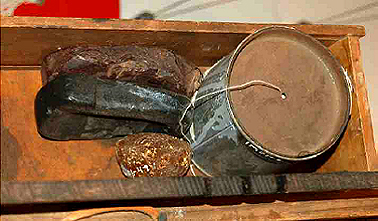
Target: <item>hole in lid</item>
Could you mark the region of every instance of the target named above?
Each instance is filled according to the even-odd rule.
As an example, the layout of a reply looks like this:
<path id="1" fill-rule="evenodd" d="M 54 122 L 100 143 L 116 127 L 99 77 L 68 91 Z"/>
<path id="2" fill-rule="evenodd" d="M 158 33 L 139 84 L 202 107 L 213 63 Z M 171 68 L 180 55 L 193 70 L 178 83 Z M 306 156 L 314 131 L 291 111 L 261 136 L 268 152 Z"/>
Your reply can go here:
<path id="1" fill-rule="evenodd" d="M 286 93 L 281 93 L 281 97 L 284 101 L 287 97 Z"/>

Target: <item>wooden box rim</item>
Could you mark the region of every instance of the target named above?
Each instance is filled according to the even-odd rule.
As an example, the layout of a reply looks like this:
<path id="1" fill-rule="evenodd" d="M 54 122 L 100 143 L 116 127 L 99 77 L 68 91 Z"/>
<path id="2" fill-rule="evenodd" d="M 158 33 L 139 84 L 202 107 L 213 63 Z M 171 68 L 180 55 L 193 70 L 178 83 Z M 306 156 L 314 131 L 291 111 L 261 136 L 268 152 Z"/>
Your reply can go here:
<path id="1" fill-rule="evenodd" d="M 2 41 L 9 31 L 24 33 L 34 33 L 47 31 L 59 34 L 66 30 L 77 30 L 79 35 L 89 31 L 100 31 L 111 32 L 116 39 L 117 34 L 123 35 L 131 33 L 141 36 L 142 45 L 155 46 L 168 46 L 169 49 L 178 50 L 181 54 L 186 52 L 184 45 L 196 45 L 195 50 L 202 51 L 203 55 L 196 59 L 196 53 L 188 54 L 190 58 L 194 58 L 194 62 L 204 69 L 208 67 L 218 59 L 232 51 L 235 45 L 246 36 L 261 28 L 275 25 L 292 27 L 311 35 L 329 46 L 336 44 L 340 44 L 339 48 L 349 45 L 351 53 L 348 61 L 356 60 L 356 64 L 349 64 L 354 75 L 355 91 L 359 109 L 359 116 L 364 137 L 367 165 L 365 172 L 355 173 L 338 173 L 324 174 L 325 176 L 334 177 L 353 176 L 367 177 L 365 184 L 370 182 L 371 186 L 366 189 L 358 189 L 358 182 L 354 191 L 358 191 L 357 198 L 378 197 L 378 182 L 374 171 L 378 169 L 378 161 L 373 139 L 370 112 L 368 105 L 366 88 L 361 64 L 359 48 L 359 39 L 365 35 L 365 30 L 363 26 L 353 25 L 304 25 L 282 24 L 261 24 L 239 23 L 210 22 L 174 21 L 144 20 L 93 19 L 71 18 L 16 17 L 7 17 L 1 16 L 1 69 L 4 70 L 17 68 L 21 69 L 36 68 L 40 67 L 41 56 L 56 50 L 63 45 L 53 42 L 45 48 L 30 47 L 24 49 L 25 56 L 36 55 L 35 58 L 26 59 L 18 58 L 23 49 L 16 47 L 17 53 L 11 50 L 16 45 L 8 41 Z M 8 182 L 2 182 L 2 200 L 4 194 L 24 188 L 32 188 L 34 184 L 40 187 L 52 185 L 52 182 Z M 120 44 L 122 41 L 112 41 L 112 39 L 102 39 L 98 41 L 91 39 L 88 41 L 78 42 L 79 44 L 98 45 L 105 45 Z M 76 185 L 91 185 L 94 181 L 69 181 L 64 183 L 72 188 Z M 165 38 L 179 36 L 171 41 L 182 38 L 190 41 L 174 44 L 170 42 L 164 44 Z M 213 44 L 202 41 L 209 36 L 213 36 L 223 38 Z M 339 194 L 347 190 L 335 190 L 337 195 L 331 198 L 348 198 L 347 194 Z M 216 43 L 226 46 L 213 53 Z M 53 198 L 46 198 L 42 201 L 33 201 L 38 203 L 45 202 L 54 202 Z M 18 205 L 26 202 L 21 193 Z M 276 175 L 271 175 L 272 179 L 280 182 Z M 2 201 L 2 207 L 12 201 Z M 93 201 L 94 197 L 83 200 Z M 332 188 L 324 191 L 332 192 Z M 132 43 L 134 39 L 125 42 Z M 230 38 L 230 42 L 223 42 Z M 21 41 L 27 39 L 20 37 Z M 197 42 L 198 38 L 203 40 Z M 313 192 L 323 191 L 321 189 Z M 102 180 L 108 183 L 109 180 Z M 295 176 L 290 174 L 285 176 Z"/>

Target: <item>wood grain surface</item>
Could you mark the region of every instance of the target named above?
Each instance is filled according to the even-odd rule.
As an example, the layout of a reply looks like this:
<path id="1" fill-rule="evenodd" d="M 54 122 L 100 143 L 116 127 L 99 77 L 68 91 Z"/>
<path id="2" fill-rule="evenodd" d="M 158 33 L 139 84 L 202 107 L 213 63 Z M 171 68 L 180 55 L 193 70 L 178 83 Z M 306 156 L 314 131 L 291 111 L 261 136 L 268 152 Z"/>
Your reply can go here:
<path id="1" fill-rule="evenodd" d="M 373 136 L 373 131 L 369 105 L 365 81 L 362 65 L 358 38 L 349 36 L 337 42 L 331 46 L 329 48 L 347 71 L 352 83 L 354 90 L 352 96 L 352 114 L 347 129 L 338 146 L 335 152 L 327 162 L 318 170 L 319 172 L 334 171 L 341 171 L 345 170 L 350 171 L 374 171 L 378 170 L 378 157 Z"/>
<path id="2" fill-rule="evenodd" d="M 157 46 L 170 49 L 192 61 L 199 66 L 210 66 L 223 56 L 229 54 L 249 34 L 261 28 L 270 26 L 274 24 L 256 24 L 234 23 L 174 21 L 144 20 L 87 19 L 57 18 L 18 17 L 1 17 L 1 65 L 41 65 L 42 58 L 53 51 L 70 46 L 85 45 L 125 45 L 130 44 L 148 46 Z M 353 35 L 360 37 L 364 36 L 365 31 L 363 26 L 317 25 L 286 25 L 310 34 L 328 45 L 338 40 L 340 36 Z"/>
<path id="3" fill-rule="evenodd" d="M 189 220 L 310 220 L 347 219 L 354 220 L 358 218 L 365 220 L 374 220 L 378 218 L 378 198 L 366 198 L 364 199 L 350 199 L 328 200 L 306 201 L 290 202 L 276 201 L 269 203 L 250 204 L 244 203 L 238 205 L 216 206 L 203 205 L 199 206 L 154 208 L 146 207 L 133 207 L 125 209 L 122 207 L 115 207 L 105 208 L 105 206 L 112 206 L 106 203 L 101 204 L 104 208 L 78 210 L 78 211 L 53 212 L 22 214 L 11 214 L 1 215 L 1 220 L 6 221 L 22 220 L 26 221 L 45 220 L 60 220 L 64 221 L 69 220 L 89 220 L 93 221 L 116 220 L 151 220 L 151 218 L 143 213 L 148 214 L 156 219 L 156 215 L 161 220 L 173 221 L 174 220 L 184 221 Z"/>
<path id="4" fill-rule="evenodd" d="M 340 193 L 348 190 L 349 197 L 353 197 L 353 191 L 364 190 L 372 197 L 374 196 L 378 197 L 378 172 L 336 172 L 334 173 L 315 173 L 293 174 L 271 175 L 253 175 L 246 177 L 162 177 L 143 177 L 132 179 L 110 180 L 86 180 L 59 182 L 38 181 L 26 182 L 3 181 L 1 187 L 1 200 L 2 205 L 9 205 L 39 203 L 62 203 L 135 200 L 187 199 L 198 198 L 203 198 L 210 199 L 216 197 L 251 196 L 273 194 L 301 194 L 306 193 L 315 196 L 319 193 L 322 194 L 329 192 L 333 192 Z"/>
<path id="5" fill-rule="evenodd" d="M 76 18 L 63 18 L 22 17 L 11 17 L 1 16 L 1 27 L 18 27 L 53 28 L 59 28 L 106 30 L 116 29 L 123 30 L 148 31 L 162 31 L 185 32 L 197 32 L 220 33 L 244 33 L 267 26 L 277 25 L 294 27 L 298 27 L 298 29 L 313 35 L 320 36 L 328 36 L 332 37 L 348 35 L 355 35 L 361 37 L 365 35 L 365 30 L 363 26 L 359 25 L 323 25 L 319 24 L 309 25 L 281 24 L 269 24 L 243 23 L 221 22 L 207 22 L 185 21 L 150 20 L 114 19 L 98 19 Z"/>
<path id="6" fill-rule="evenodd" d="M 348 37 L 349 41 L 349 47 L 351 51 L 350 56 L 351 68 L 353 73 L 353 81 L 355 84 L 357 100 L 359 107 L 360 111 L 359 111 L 363 133 L 365 152 L 367 162 L 368 170 L 371 171 L 378 171 L 378 150 L 375 145 L 373 129 L 369 103 L 364 71 L 362 65 L 362 60 L 359 39 L 353 36 Z"/>
<path id="7" fill-rule="evenodd" d="M 167 220 L 306 220 L 343 219 L 366 218 L 378 217 L 378 198 L 373 198 L 371 199 L 362 199 L 340 200 L 318 201 L 296 202 L 285 202 L 277 201 L 272 203 L 250 204 L 243 204 L 234 206 L 212 207 L 208 206 L 198 207 L 181 208 L 167 209 Z"/>

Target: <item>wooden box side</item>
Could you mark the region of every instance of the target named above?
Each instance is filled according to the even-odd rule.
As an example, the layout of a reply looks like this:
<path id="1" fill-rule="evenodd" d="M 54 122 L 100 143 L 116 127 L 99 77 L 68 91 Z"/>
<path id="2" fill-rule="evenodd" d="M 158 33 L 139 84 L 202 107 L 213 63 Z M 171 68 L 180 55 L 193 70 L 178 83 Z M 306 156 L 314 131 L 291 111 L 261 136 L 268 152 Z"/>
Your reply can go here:
<path id="1" fill-rule="evenodd" d="M 8 66 L 12 65 L 21 66 L 36 66 L 40 65 L 43 57 L 48 54 L 61 48 L 82 45 L 123 45 L 130 44 L 162 47 L 170 49 L 192 61 L 198 66 L 208 67 L 214 64 L 217 60 L 233 51 L 240 42 L 248 35 L 259 29 L 271 26 L 275 24 L 257 24 L 235 23 L 177 21 L 141 20 L 94 19 L 50 18 L 27 17 L 1 17 L 1 66 Z M 282 26 L 293 27 L 313 36 L 327 45 L 332 44 L 343 36 L 350 35 L 361 37 L 365 35 L 364 26 L 317 25 L 290 25 L 278 24 Z"/>
<path id="2" fill-rule="evenodd" d="M 22 220 L 28 221 L 41 220 L 76 220 L 90 218 L 96 220 L 136 220 L 147 221 L 153 219 L 158 220 L 160 219 L 184 221 L 199 220 L 326 220 L 334 219 L 339 220 L 355 220 L 353 219 L 373 220 L 378 217 L 378 198 L 350 199 L 290 202 L 286 202 L 278 201 L 270 203 L 248 204 L 244 203 L 239 205 L 223 206 L 211 206 L 207 205 L 201 206 L 156 208 L 150 207 L 115 207 L 88 209 L 74 211 L 52 212 L 25 214 L 6 214 L 2 216 L 5 220 L 13 221 Z"/>
<path id="3" fill-rule="evenodd" d="M 353 86 L 352 101 L 352 114 L 348 124 L 347 130 L 342 138 L 338 147 L 335 152 L 331 157 L 318 171 L 323 172 L 333 171 L 337 170 L 341 171 L 345 170 L 350 171 L 378 171 L 378 156 L 373 136 L 373 130 L 371 118 L 370 109 L 365 81 L 365 77 L 362 66 L 359 38 L 354 36 L 347 36 L 328 47 L 334 55 L 340 62 L 347 72 Z"/>

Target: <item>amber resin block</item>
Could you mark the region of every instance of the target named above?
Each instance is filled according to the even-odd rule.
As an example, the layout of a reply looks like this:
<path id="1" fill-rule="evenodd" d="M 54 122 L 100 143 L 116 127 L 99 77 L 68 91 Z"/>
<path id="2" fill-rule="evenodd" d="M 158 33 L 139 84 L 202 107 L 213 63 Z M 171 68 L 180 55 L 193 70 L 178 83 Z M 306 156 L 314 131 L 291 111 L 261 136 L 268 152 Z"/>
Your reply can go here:
<path id="1" fill-rule="evenodd" d="M 159 177 L 164 176 L 182 176 L 186 174 L 190 165 L 191 159 L 191 150 L 188 142 L 170 135 L 155 133 L 143 133 L 130 135 L 120 140 L 116 143 L 116 151 L 118 163 L 119 163 L 123 173 L 127 177 L 142 177 L 146 176 L 151 177 L 155 176 Z"/>

